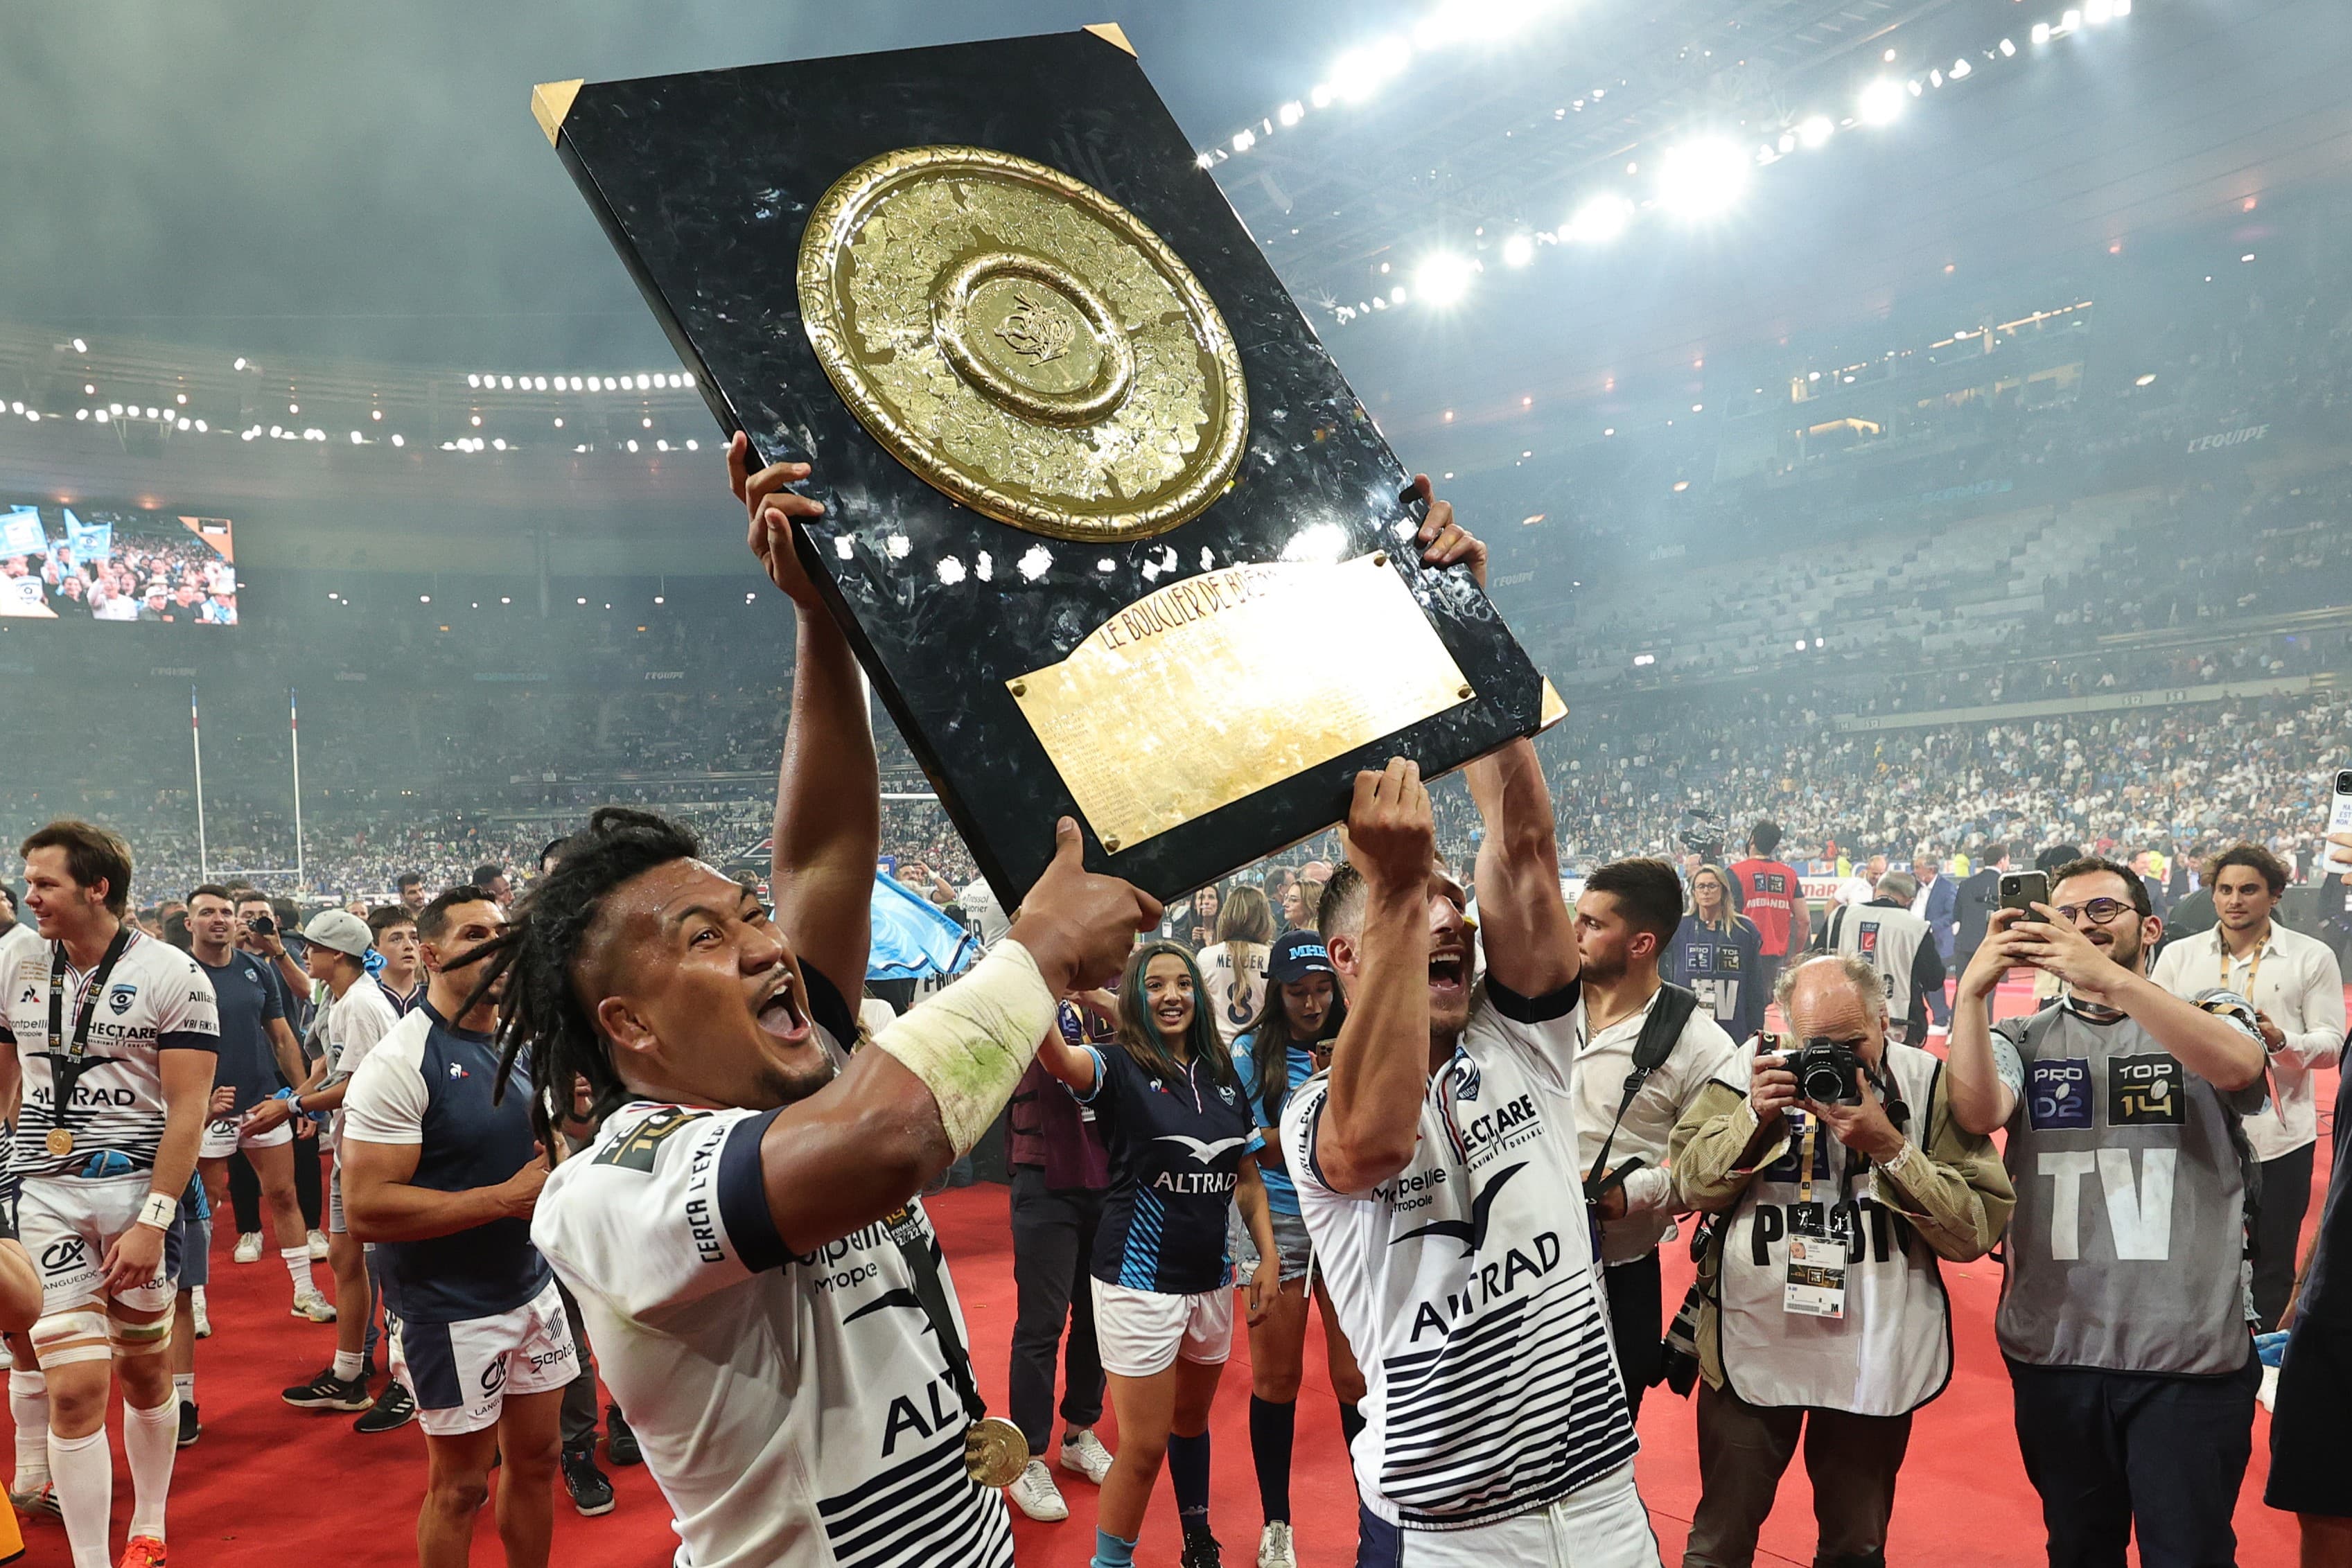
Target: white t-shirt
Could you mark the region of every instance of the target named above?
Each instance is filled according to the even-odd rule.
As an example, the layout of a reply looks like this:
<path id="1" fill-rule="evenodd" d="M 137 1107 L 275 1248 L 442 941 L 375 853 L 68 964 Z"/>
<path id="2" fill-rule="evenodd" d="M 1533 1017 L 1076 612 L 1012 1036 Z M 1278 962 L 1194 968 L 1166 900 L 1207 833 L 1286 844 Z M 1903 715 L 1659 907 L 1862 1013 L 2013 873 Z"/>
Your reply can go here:
<path id="1" fill-rule="evenodd" d="M 52 1105 L 55 1079 L 47 1051 L 51 945 L 39 943 L 8 972 L 5 1003 L 5 1035 L 19 1057 L 23 1101 L 10 1164 L 21 1177 L 77 1178 L 100 1151 L 113 1151 L 131 1163 L 118 1176 L 152 1169 L 167 1121 L 159 1062 L 162 1050 L 184 1048 L 218 1051 L 216 999 L 209 979 L 187 953 L 133 930 L 92 1010 L 85 1056 L 75 1065 L 66 1119 L 76 1146 L 65 1156 L 48 1154 L 45 1138 L 57 1123 Z M 79 1009 L 96 976 L 68 966 L 62 990 L 59 1051 L 68 1051 Z"/>
<path id="2" fill-rule="evenodd" d="M 43 946 L 33 923 L 21 919 L 4 933 L 0 933 L 0 991 L 5 991 L 12 969 Z M 8 1003 L 0 998 L 0 1019 L 5 1019 Z"/>
<path id="3" fill-rule="evenodd" d="M 760 1140 L 775 1113 L 635 1103 L 610 1115 L 593 1143 L 552 1173 L 536 1206 L 531 1239 L 578 1301 L 604 1378 L 629 1416 L 649 1467 L 675 1513 L 678 1568 L 1010 1567 L 1013 1540 L 1002 1494 L 970 1479 L 962 1464 L 966 1416 L 887 1222 L 870 1225 L 807 1256 L 788 1254 L 775 1230 L 762 1185 Z M 918 1201 L 903 1212 L 919 1248 L 939 1249 Z M 960 1333 L 963 1322 L 942 1258 L 939 1272 Z"/>
<path id="4" fill-rule="evenodd" d="M 1415 1154 L 1400 1175 L 1367 1193 L 1336 1192 L 1323 1181 L 1315 1145 L 1329 1080 L 1318 1074 L 1292 1095 L 1282 1117 L 1284 1152 L 1336 1310 L 1367 1379 L 1366 1426 L 1352 1452 L 1360 1493 L 1376 1514 L 1410 1531 L 1476 1528 L 1547 1506 L 1631 1461 L 1637 1447 L 1611 1343 L 1581 1199 L 1573 1070 L 1582 1013 L 1577 987 L 1534 1000 L 1509 994 L 1488 979 L 1475 996 L 1467 1026 L 1452 1059 L 1431 1077 L 1423 1100 Z"/>
<path id="5" fill-rule="evenodd" d="M 364 976 L 329 1006 L 324 1027 L 327 1068 L 330 1080 L 354 1075 L 368 1054 L 401 1020 L 383 988 Z M 347 1113 L 338 1112 L 335 1130 L 340 1134 Z"/>

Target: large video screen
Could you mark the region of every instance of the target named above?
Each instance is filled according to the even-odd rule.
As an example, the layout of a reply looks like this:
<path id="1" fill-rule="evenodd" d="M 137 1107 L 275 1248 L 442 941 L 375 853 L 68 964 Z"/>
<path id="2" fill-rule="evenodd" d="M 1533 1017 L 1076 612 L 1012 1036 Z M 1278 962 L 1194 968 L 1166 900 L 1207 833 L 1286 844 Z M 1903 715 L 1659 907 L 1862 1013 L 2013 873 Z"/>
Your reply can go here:
<path id="1" fill-rule="evenodd" d="M 228 520 L 156 512 L 0 503 L 0 617 L 234 626 L 239 618 L 232 527 Z"/>

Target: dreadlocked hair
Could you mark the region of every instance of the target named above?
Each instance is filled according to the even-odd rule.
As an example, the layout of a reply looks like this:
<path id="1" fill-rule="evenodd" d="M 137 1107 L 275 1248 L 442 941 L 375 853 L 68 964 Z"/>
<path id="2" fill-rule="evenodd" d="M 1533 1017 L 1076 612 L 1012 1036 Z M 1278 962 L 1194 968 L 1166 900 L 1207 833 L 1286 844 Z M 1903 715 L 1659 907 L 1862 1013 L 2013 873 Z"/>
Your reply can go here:
<path id="1" fill-rule="evenodd" d="M 519 1062 L 527 1065 L 532 1093 L 531 1114 L 542 1145 L 553 1151 L 558 1121 L 572 1113 L 575 1082 L 585 1081 L 590 1094 L 590 1120 L 608 1114 L 629 1097 L 606 1042 L 575 987 L 572 971 L 585 936 L 600 917 L 604 899 L 616 889 L 661 864 L 700 857 L 700 844 L 692 831 L 654 814 L 615 806 L 597 808 L 585 829 L 568 840 L 560 861 L 516 904 L 505 932 L 463 961 L 484 966 L 467 1009 L 479 1005 L 503 978 L 493 1040 L 500 1051 L 499 1096 Z"/>

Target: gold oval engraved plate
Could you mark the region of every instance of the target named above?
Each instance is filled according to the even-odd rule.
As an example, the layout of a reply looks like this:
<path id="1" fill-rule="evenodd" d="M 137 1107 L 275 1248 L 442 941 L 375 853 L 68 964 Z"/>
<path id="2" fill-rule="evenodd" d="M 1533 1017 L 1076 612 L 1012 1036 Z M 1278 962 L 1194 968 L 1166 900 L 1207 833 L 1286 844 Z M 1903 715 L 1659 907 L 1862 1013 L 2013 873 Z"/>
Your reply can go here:
<path id="1" fill-rule="evenodd" d="M 817 204 L 802 243 L 797 274 L 803 322 L 817 357 L 845 402 L 875 438 L 910 471 L 953 499 L 997 520 L 1061 539 L 1104 541 L 1152 538 L 1196 516 L 1231 486 L 1247 436 L 1246 389 L 1233 337 L 1208 295 L 1174 251 L 1131 213 L 1080 181 L 1031 160 L 970 146 L 928 146 L 885 153 L 849 171 Z"/>

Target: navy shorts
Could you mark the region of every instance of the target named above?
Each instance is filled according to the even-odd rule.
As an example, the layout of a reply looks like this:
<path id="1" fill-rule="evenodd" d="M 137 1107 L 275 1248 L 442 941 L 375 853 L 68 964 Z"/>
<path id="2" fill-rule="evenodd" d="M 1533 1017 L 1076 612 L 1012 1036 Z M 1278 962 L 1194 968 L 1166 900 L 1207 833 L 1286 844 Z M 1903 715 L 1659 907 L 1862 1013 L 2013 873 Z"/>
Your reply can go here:
<path id="1" fill-rule="evenodd" d="M 183 1290 L 207 1286 L 211 1212 L 201 1183 L 193 1183 L 180 1203 L 177 1218 L 166 1236 L 166 1268 Z"/>

